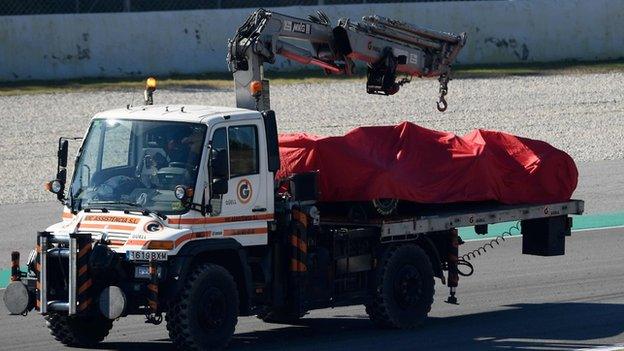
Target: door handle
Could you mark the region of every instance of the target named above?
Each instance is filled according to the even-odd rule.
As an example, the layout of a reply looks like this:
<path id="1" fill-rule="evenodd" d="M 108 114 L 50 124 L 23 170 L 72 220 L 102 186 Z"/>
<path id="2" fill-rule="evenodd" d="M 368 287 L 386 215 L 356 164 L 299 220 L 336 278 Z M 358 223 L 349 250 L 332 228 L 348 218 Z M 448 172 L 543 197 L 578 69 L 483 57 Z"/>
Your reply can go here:
<path id="1" fill-rule="evenodd" d="M 254 208 L 253 207 L 252 212 L 265 212 L 268 210 L 265 208 Z"/>

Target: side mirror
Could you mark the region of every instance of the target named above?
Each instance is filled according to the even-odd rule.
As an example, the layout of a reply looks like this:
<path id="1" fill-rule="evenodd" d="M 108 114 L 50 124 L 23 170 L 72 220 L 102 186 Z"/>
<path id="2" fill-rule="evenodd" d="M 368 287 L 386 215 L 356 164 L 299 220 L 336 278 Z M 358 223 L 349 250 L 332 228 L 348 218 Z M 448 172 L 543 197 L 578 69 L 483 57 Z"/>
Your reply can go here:
<path id="1" fill-rule="evenodd" d="M 46 189 L 55 194 L 56 194 L 58 201 L 64 201 L 65 197 L 64 195 L 65 185 L 67 178 L 67 174 L 68 148 L 68 141 L 64 138 L 60 138 L 57 153 L 57 174 L 56 179 L 46 184 Z"/>
<path id="2" fill-rule="evenodd" d="M 211 175 L 213 179 L 229 179 L 228 159 L 226 150 L 213 150 L 211 157 L 212 157 L 210 165 L 211 165 Z"/>
<path id="3" fill-rule="evenodd" d="M 277 127 L 275 112 L 271 110 L 262 113 L 265 129 L 267 145 L 268 161 L 268 170 L 271 172 L 277 172 L 280 167 L 280 162 L 279 145 Z"/>
<path id="4" fill-rule="evenodd" d="M 226 179 L 214 179 L 212 185 L 212 196 L 226 194 L 228 191 L 228 180 Z"/>
<path id="5" fill-rule="evenodd" d="M 68 148 L 69 140 L 81 140 L 82 138 L 78 137 L 72 138 L 62 137 L 59 138 L 57 154 L 57 172 L 56 179 L 46 184 L 45 186 L 47 190 L 57 195 L 58 200 L 62 202 L 66 200 L 64 192 L 67 179 Z"/>
<path id="6" fill-rule="evenodd" d="M 68 141 L 66 140 L 61 140 L 63 141 L 59 141 L 59 148 L 57 154 L 58 160 L 58 164 L 59 168 L 64 168 L 67 166 L 68 154 Z"/>

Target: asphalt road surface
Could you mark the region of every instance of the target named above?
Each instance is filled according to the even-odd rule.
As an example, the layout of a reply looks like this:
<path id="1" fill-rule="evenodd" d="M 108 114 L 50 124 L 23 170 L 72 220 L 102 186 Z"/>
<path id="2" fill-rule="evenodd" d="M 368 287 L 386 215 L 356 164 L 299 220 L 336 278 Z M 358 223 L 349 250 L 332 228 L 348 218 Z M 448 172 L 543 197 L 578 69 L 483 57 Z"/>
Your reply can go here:
<path id="1" fill-rule="evenodd" d="M 368 320 L 361 306 L 314 311 L 305 317 L 299 325 L 266 324 L 253 317 L 241 318 L 229 350 L 452 350 L 496 350 L 510 348 L 541 350 L 568 350 L 624 343 L 624 228 L 606 230 L 578 232 L 568 239 L 565 256 L 547 258 L 521 255 L 521 239 L 514 238 L 475 260 L 476 274 L 460 281 L 458 306 L 446 304 L 447 289 L 436 279 L 436 301 L 429 318 L 423 327 L 416 331 L 377 330 Z M 8 315 L 3 305 L 0 309 L 1 350 L 47 350 L 61 348 L 48 333 L 42 317 L 34 313 L 25 317 Z M 144 325 L 142 317 L 128 317 L 116 322 L 110 335 L 100 347 L 106 350 L 165 350 L 171 348 L 164 326 Z M 461 250 L 473 249 L 481 242 L 469 242 Z"/>

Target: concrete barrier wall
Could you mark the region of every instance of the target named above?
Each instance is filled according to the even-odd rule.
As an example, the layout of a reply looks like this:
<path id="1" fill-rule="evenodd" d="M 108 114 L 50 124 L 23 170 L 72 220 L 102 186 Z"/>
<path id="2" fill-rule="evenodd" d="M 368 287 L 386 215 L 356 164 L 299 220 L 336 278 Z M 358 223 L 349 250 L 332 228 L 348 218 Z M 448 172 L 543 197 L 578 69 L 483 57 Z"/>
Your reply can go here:
<path id="1" fill-rule="evenodd" d="M 183 74 L 228 70 L 225 61 L 227 40 L 253 9 L 132 13 L 45 15 L 0 17 L 0 81 L 77 78 L 82 77 Z M 457 60 L 462 64 L 479 64 L 558 61 L 563 60 L 604 60 L 624 57 L 624 36 L 620 34 L 624 19 L 624 0 L 505 0 L 495 1 L 376 4 L 294 7 L 277 8 L 273 10 L 302 17 L 319 9 L 335 20 L 342 16 L 358 20 L 362 15 L 373 14 L 400 19 L 425 27 L 457 32 L 468 31 L 468 44 Z M 282 59 L 270 69 L 294 69 L 297 65 Z"/>

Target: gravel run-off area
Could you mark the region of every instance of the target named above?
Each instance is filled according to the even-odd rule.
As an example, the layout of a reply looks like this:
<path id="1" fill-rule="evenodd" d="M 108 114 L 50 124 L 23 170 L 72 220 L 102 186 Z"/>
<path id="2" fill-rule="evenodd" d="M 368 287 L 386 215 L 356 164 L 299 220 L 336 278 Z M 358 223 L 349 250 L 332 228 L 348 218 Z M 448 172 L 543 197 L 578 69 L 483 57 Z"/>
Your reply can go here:
<path id="1" fill-rule="evenodd" d="M 293 84 L 271 86 L 272 107 L 277 114 L 281 132 L 304 132 L 323 135 L 338 135 L 359 126 L 396 124 L 406 120 L 428 128 L 450 131 L 462 135 L 476 128 L 507 131 L 525 137 L 544 140 L 567 152 L 578 162 L 585 162 L 624 158 L 624 90 L 621 83 L 624 78 L 622 73 L 589 74 L 453 80 L 449 85 L 449 109 L 444 113 L 437 112 L 435 104 L 438 87 L 436 80 L 419 80 L 403 87 L 399 93 L 390 97 L 365 94 L 365 81 L 355 80 L 337 81 L 333 80 L 317 84 Z M 59 136 L 82 136 L 95 112 L 142 103 L 142 91 L 106 91 L 4 96 L 0 96 L 1 125 L 0 132 L 0 204 L 51 200 L 52 196 L 43 190 L 42 183 L 54 177 L 56 168 L 56 146 Z M 156 92 L 155 101 L 159 104 L 197 104 L 234 106 L 234 96 L 230 90 L 204 90 L 196 89 L 174 90 L 161 89 Z"/>

